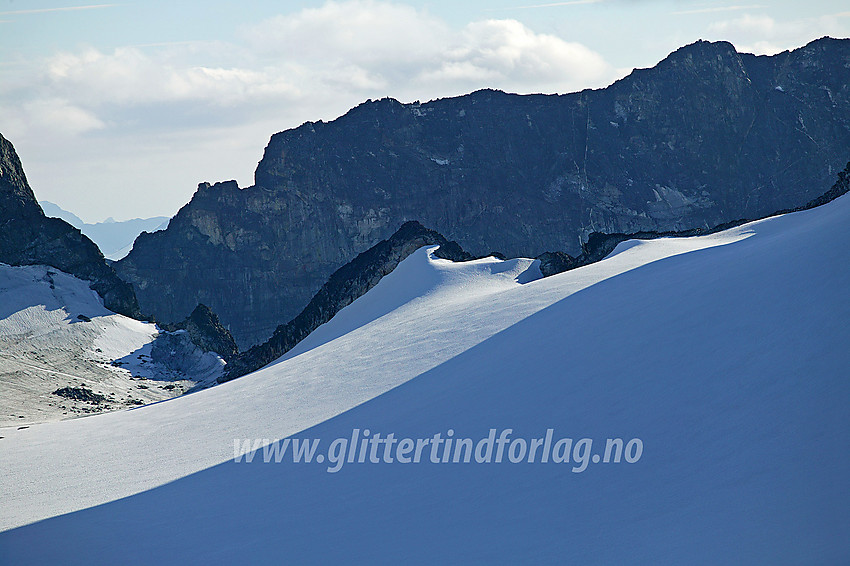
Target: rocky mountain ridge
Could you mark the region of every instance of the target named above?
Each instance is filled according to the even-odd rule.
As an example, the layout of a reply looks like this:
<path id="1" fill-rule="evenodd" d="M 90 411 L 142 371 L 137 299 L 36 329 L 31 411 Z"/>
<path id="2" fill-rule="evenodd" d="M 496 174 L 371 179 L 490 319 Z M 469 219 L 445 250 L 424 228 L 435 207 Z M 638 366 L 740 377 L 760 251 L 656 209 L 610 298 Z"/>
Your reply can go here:
<path id="1" fill-rule="evenodd" d="M 710 229 L 697 228 L 677 231 L 644 231 L 633 233 L 605 233 L 595 232 L 589 235 L 587 240 L 582 245 L 581 253 L 575 257 L 563 252 L 546 252 L 535 258 L 541 261 L 540 268 L 544 277 L 578 268 L 601 260 L 613 251 L 619 243 L 634 239 L 644 240 L 668 237 L 688 237 L 712 234 L 770 216 L 808 210 L 827 203 L 850 191 L 850 162 L 848 162 L 843 171 L 839 172 L 836 181 L 828 191 L 801 206 L 776 211 L 769 215 L 764 215 L 757 218 L 741 219 L 723 223 Z"/>
<path id="2" fill-rule="evenodd" d="M 203 184 L 164 232 L 140 235 L 132 252 L 115 266 L 120 275 L 133 284 L 144 311 L 165 322 L 183 319 L 200 303 L 211 306 L 242 348 L 267 340 L 279 323 L 296 317 L 334 271 L 411 220 L 418 220 L 477 256 L 496 250 L 511 256 L 533 257 L 551 250 L 577 257 L 591 232 L 630 233 L 706 229 L 741 218 L 752 218 L 806 204 L 844 167 L 850 133 L 850 41 L 825 38 L 796 50 L 768 57 L 737 53 L 731 44 L 700 42 L 681 48 L 651 69 L 639 69 L 607 88 L 563 95 L 513 95 L 490 90 L 424 103 L 403 104 L 390 99 L 366 102 L 331 123 L 311 123 L 273 135 L 256 170 L 255 185 L 241 190 L 234 182 Z"/>
<path id="3" fill-rule="evenodd" d="M 229 363 L 219 382 L 226 382 L 256 370 L 284 355 L 317 328 L 334 317 L 336 313 L 371 289 L 414 251 L 425 245 L 440 245 L 433 255 L 453 261 L 468 261 L 477 258 L 462 249 L 457 242 L 447 240 L 440 234 L 424 227 L 416 221 L 409 221 L 388 239 L 380 242 L 335 272 L 300 314 L 286 324 L 279 325 L 269 340 L 237 355 L 231 355 Z M 563 252 L 546 252 L 537 257 L 541 274 L 546 277 L 581 267 L 602 260 L 620 243 L 632 239 L 653 239 L 667 237 L 688 237 L 712 234 L 760 219 L 739 219 L 707 229 L 698 228 L 681 231 L 624 233 L 592 233 L 582 245 L 582 253 L 575 257 Z M 774 212 L 780 214 L 810 209 L 827 203 L 850 191 L 850 161 L 839 174 L 836 181 L 829 190 L 802 206 Z M 199 311 L 209 312 L 208 316 L 216 316 L 201 304 L 193 313 L 194 318 Z"/>

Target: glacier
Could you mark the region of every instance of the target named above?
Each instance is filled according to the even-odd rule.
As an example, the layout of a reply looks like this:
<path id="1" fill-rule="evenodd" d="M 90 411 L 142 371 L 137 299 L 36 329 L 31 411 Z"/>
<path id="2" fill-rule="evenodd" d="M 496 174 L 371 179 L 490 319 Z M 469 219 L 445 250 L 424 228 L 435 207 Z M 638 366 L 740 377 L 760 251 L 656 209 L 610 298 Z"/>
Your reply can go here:
<path id="1" fill-rule="evenodd" d="M 623 242 L 601 262 L 542 279 L 534 260 L 487 258 L 458 264 L 433 257 L 434 248 L 422 248 L 282 358 L 251 375 L 194 394 L 124 411 L 18 428 L 0 428 L 0 563 L 22 564 L 238 562 L 521 563 L 842 563 L 850 561 L 850 395 L 850 299 L 850 197 L 844 196 L 815 209 L 772 217 L 708 236 Z M 331 475 L 323 464 L 233 462 L 235 439 L 317 438 L 325 444 L 364 428 L 417 439 L 453 428 L 457 436 L 484 437 L 490 428 L 511 428 L 516 436 L 537 437 L 549 428 L 576 438 L 641 438 L 643 455 L 636 464 L 591 464 L 579 475 L 563 464 L 349 464 Z"/>

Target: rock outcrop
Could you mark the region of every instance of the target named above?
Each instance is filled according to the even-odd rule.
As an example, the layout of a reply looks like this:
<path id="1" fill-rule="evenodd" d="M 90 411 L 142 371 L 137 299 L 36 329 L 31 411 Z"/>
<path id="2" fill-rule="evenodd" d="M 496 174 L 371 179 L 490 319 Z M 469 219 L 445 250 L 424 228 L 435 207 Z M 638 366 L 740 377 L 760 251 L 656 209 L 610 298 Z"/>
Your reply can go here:
<path id="1" fill-rule="evenodd" d="M 389 239 L 380 242 L 334 272 L 301 313 L 288 323 L 278 327 L 269 340 L 239 355 L 229 363 L 219 381 L 224 382 L 254 371 L 278 358 L 290 350 L 314 330 L 329 320 L 343 308 L 370 290 L 386 275 L 393 271 L 399 263 L 416 250 L 427 245 L 439 245 L 437 256 L 454 261 L 465 261 L 473 258 L 455 242 L 449 242 L 440 234 L 414 221 L 410 221 L 401 226 Z"/>
<path id="2" fill-rule="evenodd" d="M 60 219 L 45 217 L 28 183 L 21 163 L 11 143 L 0 134 L 0 262 L 15 266 L 40 264 L 49 265 L 89 282 L 91 287 L 102 297 L 106 307 L 114 312 L 137 318 L 141 317 L 138 303 L 132 287 L 120 279 L 107 263 L 97 246 L 77 229 Z"/>
<path id="3" fill-rule="evenodd" d="M 423 104 L 403 104 L 390 99 L 364 103 L 331 123 L 310 123 L 272 136 L 255 174 L 255 186 L 241 190 L 234 182 L 201 185 L 190 203 L 177 214 L 165 231 L 140 236 L 129 256 L 115 265 L 120 275 L 133 284 L 144 311 L 163 321 L 180 321 L 200 302 L 211 306 L 242 348 L 265 340 L 280 322 L 298 315 L 331 273 L 409 220 L 419 220 L 478 256 L 495 249 L 508 255 L 534 257 L 552 249 L 577 257 L 592 232 L 628 234 L 710 228 L 739 218 L 754 218 L 811 201 L 843 165 L 850 142 L 850 41 L 824 38 L 797 50 L 768 57 L 737 53 L 731 44 L 700 42 L 681 48 L 651 69 L 638 70 L 607 88 L 564 95 L 515 95 L 489 90 Z"/>
<path id="4" fill-rule="evenodd" d="M 190 341 L 204 352 L 214 352 L 220 355 L 226 362 L 238 353 L 238 348 L 231 334 L 221 324 L 216 314 L 206 305 L 199 304 L 186 319 L 176 324 L 163 324 L 164 329 L 172 332 L 180 330 L 185 330 L 189 337 Z"/>

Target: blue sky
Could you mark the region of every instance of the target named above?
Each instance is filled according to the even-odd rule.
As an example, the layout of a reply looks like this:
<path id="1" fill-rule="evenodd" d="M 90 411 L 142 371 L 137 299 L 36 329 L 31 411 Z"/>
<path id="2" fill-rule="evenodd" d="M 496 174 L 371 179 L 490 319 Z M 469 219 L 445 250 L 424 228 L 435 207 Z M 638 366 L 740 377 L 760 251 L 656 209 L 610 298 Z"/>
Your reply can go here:
<path id="1" fill-rule="evenodd" d="M 651 0 L 578 0 L 559 2 L 527 0 L 385 2 L 374 0 L 256 2 L 97 2 L 0 0 L 0 131 L 15 144 L 37 196 L 57 203 L 89 221 L 172 214 L 191 197 L 198 182 L 237 179 L 242 187 L 252 183 L 253 171 L 271 134 L 309 120 L 332 119 L 365 99 L 392 96 L 403 101 L 426 100 L 491 87 L 516 92 L 565 92 L 605 86 L 635 68 L 652 66 L 679 46 L 701 39 L 731 41 L 739 51 L 768 54 L 799 47 L 820 36 L 850 37 L 850 8 L 845 1 Z"/>

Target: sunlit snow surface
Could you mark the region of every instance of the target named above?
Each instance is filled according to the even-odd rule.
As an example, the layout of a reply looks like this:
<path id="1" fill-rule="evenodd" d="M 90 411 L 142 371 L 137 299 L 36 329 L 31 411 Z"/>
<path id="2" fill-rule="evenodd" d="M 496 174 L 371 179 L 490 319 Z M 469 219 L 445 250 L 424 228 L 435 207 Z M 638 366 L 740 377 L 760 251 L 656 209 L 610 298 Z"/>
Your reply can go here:
<path id="1" fill-rule="evenodd" d="M 0 529 L 15 529 L 0 534 L 0 563 L 349 563 L 847 563 L 850 559 L 850 324 L 850 200 L 845 196 L 821 208 L 758 222 L 708 237 L 624 243 L 603 262 L 541 280 L 531 260 L 484 260 L 456 265 L 419 250 L 376 286 L 279 361 L 251 375 L 199 393 L 139 409 L 0 432 Z M 453 428 L 457 437 L 483 438 L 490 428 L 513 428 L 515 437 L 536 438 L 552 427 L 560 438 L 642 438 L 644 454 L 637 464 L 592 464 L 580 474 L 566 464 L 348 464 L 335 475 L 319 464 L 233 463 L 234 438 L 321 438 L 325 446 L 355 428 L 424 439 Z"/>
<path id="2" fill-rule="evenodd" d="M 182 341 L 164 336 L 154 324 L 137 321 L 108 311 L 88 283 L 51 267 L 37 266 L 14 267 L 0 263 L 0 429 L 66 418 L 149 403 L 173 397 L 193 387 L 201 387 L 215 381 L 222 371 L 222 361 L 216 354 L 199 352 L 190 344 L 179 349 L 184 355 L 181 362 L 169 365 L 162 355 L 152 359 L 153 340 L 170 339 L 167 348 L 173 348 Z M 57 396 L 54 392 L 68 387 L 85 389 L 103 398 L 100 402 L 94 403 Z"/>

